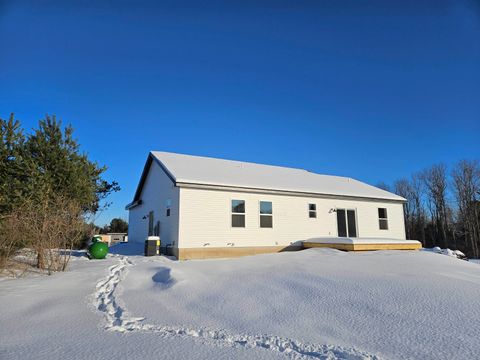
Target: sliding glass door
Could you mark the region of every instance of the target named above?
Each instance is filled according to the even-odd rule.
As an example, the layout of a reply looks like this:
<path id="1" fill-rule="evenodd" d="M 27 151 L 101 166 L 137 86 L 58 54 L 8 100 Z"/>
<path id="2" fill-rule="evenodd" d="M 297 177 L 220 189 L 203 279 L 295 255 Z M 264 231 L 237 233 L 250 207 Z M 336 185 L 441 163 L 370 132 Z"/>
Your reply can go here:
<path id="1" fill-rule="evenodd" d="M 337 209 L 337 219 L 338 237 L 357 237 L 356 213 L 356 211 L 352 209 Z"/>

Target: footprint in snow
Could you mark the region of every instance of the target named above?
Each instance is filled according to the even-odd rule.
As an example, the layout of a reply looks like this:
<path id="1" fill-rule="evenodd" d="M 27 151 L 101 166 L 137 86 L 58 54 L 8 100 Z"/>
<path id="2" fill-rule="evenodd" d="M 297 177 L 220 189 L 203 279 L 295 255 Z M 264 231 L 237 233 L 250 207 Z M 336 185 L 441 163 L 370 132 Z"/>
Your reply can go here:
<path id="1" fill-rule="evenodd" d="M 351 360 L 378 360 L 378 357 L 355 349 L 323 344 L 307 344 L 291 339 L 268 335 L 232 334 L 224 330 L 214 330 L 202 328 L 198 329 L 192 329 L 185 327 L 162 326 L 144 323 L 145 318 L 130 316 L 125 307 L 120 305 L 115 293 L 118 285 L 125 277 L 129 267 L 135 265 L 126 256 L 119 256 L 119 262 L 109 268 L 109 275 L 97 283 L 94 299 L 94 304 L 97 310 L 104 314 L 106 330 L 125 333 L 133 331 L 155 333 L 163 337 L 180 336 L 199 339 L 205 343 L 211 343 L 222 346 L 253 348 L 259 348 L 285 355 L 293 359 L 305 359 L 310 358 L 330 360 L 346 359 Z M 152 278 L 155 285 L 165 289 L 171 287 L 176 281 L 171 277 L 170 268 L 160 267 Z"/>

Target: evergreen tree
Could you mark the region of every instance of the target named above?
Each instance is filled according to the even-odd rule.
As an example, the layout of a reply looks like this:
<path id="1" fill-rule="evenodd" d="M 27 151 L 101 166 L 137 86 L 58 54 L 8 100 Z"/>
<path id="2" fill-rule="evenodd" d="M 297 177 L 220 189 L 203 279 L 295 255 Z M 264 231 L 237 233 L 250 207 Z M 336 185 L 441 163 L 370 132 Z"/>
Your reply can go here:
<path id="1" fill-rule="evenodd" d="M 0 264 L 6 264 L 6 260 L 17 249 L 23 246 L 28 246 L 34 249 L 37 255 L 37 266 L 42 269 L 65 270 L 69 257 L 69 252 L 59 252 L 54 249 L 71 249 L 83 236 L 86 213 L 96 213 L 101 201 L 113 191 L 119 191 L 117 182 L 109 182 L 101 177 L 107 168 L 91 161 L 85 153 L 81 153 L 78 143 L 73 137 L 73 128 L 69 126 L 62 128 L 61 122 L 49 116 L 39 122 L 38 129 L 25 137 L 19 121 L 12 114 L 8 120 L 0 119 Z"/>
<path id="2" fill-rule="evenodd" d="M 98 210 L 100 201 L 114 191 L 118 191 L 120 186 L 115 182 L 109 183 L 101 177 L 107 168 L 99 166 L 96 162 L 90 161 L 85 153 L 81 153 L 77 142 L 73 137 L 73 129 L 70 125 L 62 129 L 61 122 L 56 120 L 55 116 L 51 117 L 47 115 L 45 119 L 40 121 L 38 129 L 26 140 L 26 149 L 35 167 L 35 171 L 31 180 L 37 190 L 34 196 L 48 196 L 49 192 L 64 196 L 79 203 L 86 212 L 94 212 Z"/>
<path id="3" fill-rule="evenodd" d="M 111 220 L 109 227 L 109 232 L 116 233 L 126 233 L 128 230 L 128 223 L 124 220 L 120 218 L 115 218 Z"/>
<path id="4" fill-rule="evenodd" d="M 33 187 L 30 181 L 33 169 L 33 164 L 25 149 L 25 137 L 19 121 L 14 118 L 13 112 L 8 120 L 0 119 L 0 215 L 8 213 L 14 208 L 20 205 L 27 198 L 33 193 Z"/>

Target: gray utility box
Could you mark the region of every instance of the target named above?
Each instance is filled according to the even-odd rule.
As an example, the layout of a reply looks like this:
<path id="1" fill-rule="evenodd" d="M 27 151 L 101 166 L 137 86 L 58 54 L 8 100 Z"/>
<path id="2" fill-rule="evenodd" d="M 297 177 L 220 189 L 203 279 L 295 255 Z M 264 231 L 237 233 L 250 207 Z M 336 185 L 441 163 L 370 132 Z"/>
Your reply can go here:
<path id="1" fill-rule="evenodd" d="M 145 256 L 153 256 L 160 255 L 160 243 L 161 245 L 160 237 L 156 236 L 150 236 L 146 238 L 145 243 Z"/>

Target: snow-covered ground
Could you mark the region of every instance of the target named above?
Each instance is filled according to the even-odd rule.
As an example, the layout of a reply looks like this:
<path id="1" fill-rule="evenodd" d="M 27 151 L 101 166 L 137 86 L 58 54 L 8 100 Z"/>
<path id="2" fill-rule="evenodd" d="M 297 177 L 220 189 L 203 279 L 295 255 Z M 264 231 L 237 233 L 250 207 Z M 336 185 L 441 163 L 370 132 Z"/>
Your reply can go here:
<path id="1" fill-rule="evenodd" d="M 69 272 L 52 275 L 0 281 L 0 359 L 112 359 L 127 358 L 160 359 L 209 359 L 216 358 L 247 359 L 304 358 L 341 359 L 474 359 L 480 352 L 478 337 L 480 330 L 480 265 L 426 251 L 383 251 L 360 253 L 348 253 L 330 249 L 313 249 L 296 252 L 262 255 L 225 260 L 174 261 L 164 257 L 135 256 L 130 244 L 120 244 L 115 249 L 118 254 L 102 261 L 90 261 L 82 257 L 74 257 Z"/>

